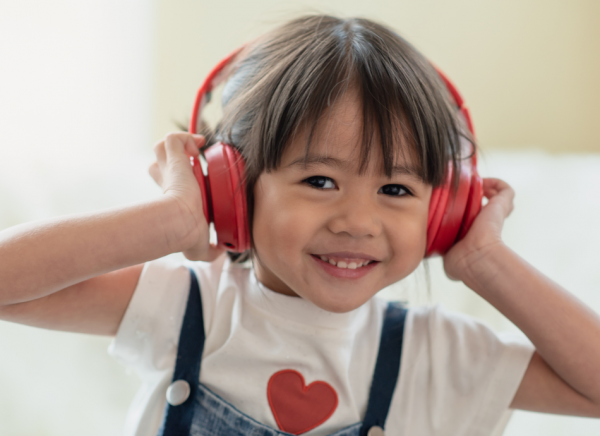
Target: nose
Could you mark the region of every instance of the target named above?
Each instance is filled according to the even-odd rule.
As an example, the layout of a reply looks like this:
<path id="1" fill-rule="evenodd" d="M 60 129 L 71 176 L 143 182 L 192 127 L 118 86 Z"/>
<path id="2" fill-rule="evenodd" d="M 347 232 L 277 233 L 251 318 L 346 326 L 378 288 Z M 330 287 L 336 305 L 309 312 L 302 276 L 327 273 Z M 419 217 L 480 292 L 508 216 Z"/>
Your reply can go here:
<path id="1" fill-rule="evenodd" d="M 379 235 L 382 231 L 382 224 L 379 216 L 377 212 L 378 208 L 376 202 L 368 195 L 357 195 L 347 196 L 335 204 L 328 225 L 329 230 L 335 234 L 347 234 L 354 238 L 369 237 L 374 237 Z"/>

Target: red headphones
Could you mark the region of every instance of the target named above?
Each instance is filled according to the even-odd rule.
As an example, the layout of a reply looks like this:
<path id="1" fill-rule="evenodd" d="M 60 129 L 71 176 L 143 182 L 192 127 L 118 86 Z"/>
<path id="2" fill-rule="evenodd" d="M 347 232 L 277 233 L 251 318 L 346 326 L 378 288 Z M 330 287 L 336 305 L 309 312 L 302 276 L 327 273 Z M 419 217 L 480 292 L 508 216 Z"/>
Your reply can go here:
<path id="1" fill-rule="evenodd" d="M 250 236 L 248 225 L 244 178 L 244 160 L 235 147 L 220 141 L 207 148 L 204 154 L 207 164 L 207 175 L 204 175 L 198 158 L 192 158 L 193 170 L 202 192 L 204 213 L 208 223 L 213 222 L 219 244 L 234 252 L 242 252 L 250 248 Z M 461 163 L 458 187 L 454 193 L 452 186 L 453 170 L 450 164 L 445 184 L 433 190 L 430 202 L 428 220 L 426 257 L 447 252 L 453 244 L 464 237 L 480 210 L 483 194 L 482 180 L 477 172 L 476 156 L 474 152 L 469 161 Z M 198 117 L 202 109 L 209 101 L 211 91 L 225 79 L 223 72 L 241 50 L 241 47 L 219 62 L 207 77 L 197 94 L 188 131 L 195 134 Z M 436 69 L 465 119 L 470 132 L 474 137 L 474 132 L 469 112 L 457 89 L 440 70 Z"/>

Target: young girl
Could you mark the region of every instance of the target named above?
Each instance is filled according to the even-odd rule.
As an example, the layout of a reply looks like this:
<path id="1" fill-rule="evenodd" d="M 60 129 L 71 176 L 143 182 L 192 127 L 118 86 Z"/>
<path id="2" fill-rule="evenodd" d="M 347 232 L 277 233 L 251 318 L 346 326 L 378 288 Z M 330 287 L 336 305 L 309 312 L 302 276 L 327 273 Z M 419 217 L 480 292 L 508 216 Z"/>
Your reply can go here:
<path id="1" fill-rule="evenodd" d="M 433 192 L 449 180 L 457 187 L 470 159 L 464 157 L 461 136 L 470 136 L 441 78 L 427 61 L 395 33 L 368 20 L 312 16 L 294 20 L 247 46 L 233 61 L 224 94 L 224 118 L 214 137 L 233 145 L 244 158 L 249 249 L 239 256 L 209 242 L 208 210 L 189 160 L 207 145 L 205 136 L 174 132 L 155 147 L 157 161 L 149 171 L 165 192 L 161 199 L 124 208 L 16 226 L 0 233 L 0 318 L 46 328 L 116 336 L 109 352 L 139 372 L 145 383 L 131 408 L 126 433 L 132 435 L 382 435 L 488 435 L 501 433 L 509 408 L 600 417 L 600 322 L 598 316 L 511 251 L 500 239 L 503 222 L 512 210 L 513 189 L 499 179 L 484 179 L 483 192 L 489 200 L 464 237 L 444 255 L 444 269 L 450 278 L 461 280 L 515 323 L 535 345 L 497 334 L 474 320 L 434 307 L 407 310 L 374 297 L 378 291 L 414 272 L 428 250 L 428 221 Z M 193 262 L 183 266 L 159 258 L 180 250 Z"/>

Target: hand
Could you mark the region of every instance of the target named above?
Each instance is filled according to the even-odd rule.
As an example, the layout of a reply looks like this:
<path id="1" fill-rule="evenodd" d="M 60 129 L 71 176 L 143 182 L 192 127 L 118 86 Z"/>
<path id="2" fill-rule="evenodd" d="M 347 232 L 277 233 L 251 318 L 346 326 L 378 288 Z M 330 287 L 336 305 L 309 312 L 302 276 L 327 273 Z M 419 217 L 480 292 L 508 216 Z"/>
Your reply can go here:
<path id="1" fill-rule="evenodd" d="M 213 261 L 226 250 L 209 243 L 209 227 L 203 211 L 201 192 L 190 163 L 190 157 L 198 157 L 200 147 L 204 146 L 205 140 L 203 136 L 180 132 L 168 134 L 164 140 L 155 145 L 154 150 L 157 160 L 149 168 L 149 172 L 153 179 L 163 190 L 164 195 L 172 199 L 174 205 L 178 208 L 181 219 L 177 228 L 167 232 L 167 236 L 180 241 L 185 248 L 181 251 L 189 260 Z"/>
<path id="2" fill-rule="evenodd" d="M 502 243 L 501 234 L 504 220 L 509 216 L 513 209 L 514 190 L 505 182 L 499 179 L 491 178 L 484 178 L 483 183 L 483 194 L 489 201 L 481 210 L 465 237 L 453 246 L 443 257 L 445 271 L 449 278 L 456 280 L 461 280 L 469 265 L 473 262 L 480 259 L 490 250 Z"/>

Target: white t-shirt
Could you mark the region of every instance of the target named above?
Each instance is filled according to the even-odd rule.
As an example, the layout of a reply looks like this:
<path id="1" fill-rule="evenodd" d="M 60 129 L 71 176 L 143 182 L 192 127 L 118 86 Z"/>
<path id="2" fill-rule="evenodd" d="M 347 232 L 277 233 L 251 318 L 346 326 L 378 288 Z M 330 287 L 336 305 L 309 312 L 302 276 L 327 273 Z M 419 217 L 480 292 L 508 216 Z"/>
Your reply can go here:
<path id="1" fill-rule="evenodd" d="M 144 382 L 129 411 L 125 432 L 126 436 L 156 436 L 165 406 L 165 393 L 173 374 L 179 336 L 190 285 L 189 266 L 196 271 L 201 291 L 206 337 L 199 381 L 243 412 L 261 423 L 278 428 L 267 398 L 267 382 L 273 374 L 286 368 L 301 372 L 307 386 L 314 381 L 324 381 L 333 387 L 338 397 L 338 405 L 331 417 L 304 435 L 323 436 L 360 421 L 365 415 L 378 348 L 386 301 L 376 297 L 351 312 L 340 314 L 325 311 L 302 299 L 275 293 L 258 282 L 251 267 L 233 264 L 224 256 L 212 263 L 190 262 L 184 265 L 161 259 L 146 264 L 116 336 L 109 349 L 110 354 L 139 374 Z M 406 319 L 400 375 L 393 397 L 386 423 L 386 436 L 448 435 L 455 436 L 500 435 L 510 415 L 508 407 L 519 385 L 533 352 L 533 346 L 521 336 L 497 334 L 481 323 L 463 315 L 449 312 L 438 306 L 410 309 Z"/>

